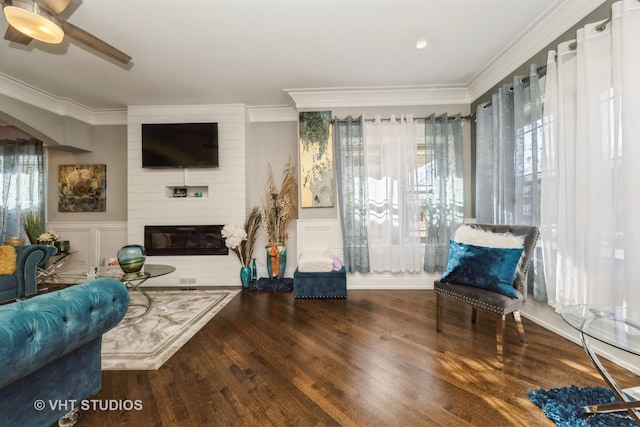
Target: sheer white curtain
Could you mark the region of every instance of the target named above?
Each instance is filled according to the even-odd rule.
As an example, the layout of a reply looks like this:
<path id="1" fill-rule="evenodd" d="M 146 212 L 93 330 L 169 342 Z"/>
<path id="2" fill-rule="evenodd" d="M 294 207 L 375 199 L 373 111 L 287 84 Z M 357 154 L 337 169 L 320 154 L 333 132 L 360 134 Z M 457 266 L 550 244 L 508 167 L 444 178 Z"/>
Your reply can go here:
<path id="1" fill-rule="evenodd" d="M 640 306 L 640 223 L 636 218 L 640 208 L 640 194 L 637 190 L 640 176 L 640 49 L 637 44 L 640 39 L 640 1 L 625 0 L 612 5 L 612 21 L 589 24 L 578 31 L 574 49 L 573 42 L 563 43 L 549 55 L 544 113 L 546 124 L 542 188 L 542 218 L 541 223 L 548 302 L 558 311 L 567 305 L 585 303 Z"/>
<path id="2" fill-rule="evenodd" d="M 382 272 L 418 272 L 422 270 L 422 261 L 420 257 L 419 223 L 420 217 L 419 205 L 415 191 L 417 170 L 416 126 L 412 115 L 403 115 L 399 117 L 391 116 L 389 120 L 381 120 L 378 115 L 374 121 L 365 123 L 365 148 L 369 215 L 367 229 L 369 248 L 369 256 L 371 271 Z"/>

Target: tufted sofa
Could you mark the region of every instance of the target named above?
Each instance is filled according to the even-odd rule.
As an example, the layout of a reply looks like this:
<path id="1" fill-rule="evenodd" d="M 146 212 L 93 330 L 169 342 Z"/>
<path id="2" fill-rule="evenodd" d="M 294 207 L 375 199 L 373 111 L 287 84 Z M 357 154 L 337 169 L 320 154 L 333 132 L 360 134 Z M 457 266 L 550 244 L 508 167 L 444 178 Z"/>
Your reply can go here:
<path id="1" fill-rule="evenodd" d="M 129 307 L 129 293 L 119 280 L 110 278 L 100 278 L 84 284 L 69 287 L 59 291 L 40 295 L 26 300 L 0 306 L 0 424 L 4 426 L 50 426 L 84 400 L 95 394 L 102 386 L 101 351 L 102 335 L 120 322 Z"/>
<path id="2" fill-rule="evenodd" d="M 56 248 L 52 246 L 41 245 L 33 244 L 35 245 L 16 246 L 15 248 L 17 255 L 15 274 L 0 274 L 0 303 L 22 298 L 36 294 L 37 290 L 36 280 L 37 278 L 37 267 L 45 263 L 49 257 L 57 252 Z"/>

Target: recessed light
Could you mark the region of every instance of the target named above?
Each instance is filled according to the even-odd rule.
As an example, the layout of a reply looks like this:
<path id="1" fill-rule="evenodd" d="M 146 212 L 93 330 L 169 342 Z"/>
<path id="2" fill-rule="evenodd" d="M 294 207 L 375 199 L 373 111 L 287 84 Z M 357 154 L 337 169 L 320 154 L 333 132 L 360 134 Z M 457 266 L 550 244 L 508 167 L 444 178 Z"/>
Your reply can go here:
<path id="1" fill-rule="evenodd" d="M 416 45 L 416 49 L 422 49 L 426 47 L 427 46 L 427 42 L 424 40 L 419 40 Z"/>

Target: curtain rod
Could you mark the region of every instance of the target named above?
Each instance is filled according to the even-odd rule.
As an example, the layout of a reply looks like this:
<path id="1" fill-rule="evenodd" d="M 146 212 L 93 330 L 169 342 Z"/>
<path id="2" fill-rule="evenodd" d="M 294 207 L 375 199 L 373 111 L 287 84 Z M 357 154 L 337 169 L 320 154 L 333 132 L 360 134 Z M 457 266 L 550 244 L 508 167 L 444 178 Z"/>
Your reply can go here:
<path id="1" fill-rule="evenodd" d="M 461 120 L 470 120 L 474 118 L 474 114 L 468 114 L 470 115 L 460 116 Z M 416 120 L 423 120 L 425 121 L 430 120 L 430 117 L 420 117 L 418 118 L 413 118 Z M 331 119 L 331 123 L 335 123 L 336 121 L 341 122 L 343 122 L 347 120 L 345 119 Z M 364 121 L 367 122 L 373 122 L 377 119 L 373 118 L 365 118 Z M 392 119 L 389 117 L 384 117 L 379 120 L 383 121 L 389 121 Z M 442 120 L 442 116 L 438 116 L 437 115 L 436 120 Z M 453 116 L 448 116 L 451 117 L 455 117 Z"/>
<path id="2" fill-rule="evenodd" d="M 597 32 L 601 32 L 605 30 L 608 24 L 611 23 L 612 19 L 613 18 L 609 17 L 601 23 L 596 26 L 595 29 Z M 540 78 L 546 75 L 546 70 L 547 66 L 546 64 L 538 68 L 538 74 Z M 569 44 L 569 50 L 573 51 L 577 49 L 577 41 L 574 41 Z M 521 82 L 524 83 L 528 82 L 530 78 L 527 76 L 521 79 Z M 487 108 L 491 106 L 491 100 L 483 105 L 483 108 Z M 513 91 L 513 85 L 508 89 Z M 471 114 L 472 118 L 475 118 L 475 114 Z M 640 0 L 636 1 L 640 2 Z"/>
<path id="3" fill-rule="evenodd" d="M 545 64 L 537 69 L 538 75 L 538 77 L 542 77 L 546 75 L 546 73 L 547 65 Z M 525 83 L 529 82 L 530 78 L 529 76 L 525 76 L 520 79 L 521 83 Z M 483 109 L 485 109 L 491 106 L 493 101 L 489 101 L 483 104 Z M 471 116 L 472 119 L 475 119 L 476 115 L 475 113 L 472 113 Z M 513 86 L 509 86 L 509 91 L 513 91 Z"/>
<path id="4" fill-rule="evenodd" d="M 612 18 L 608 18 L 600 24 L 595 27 L 596 32 L 601 32 L 605 30 L 607 26 L 612 20 Z M 577 49 L 577 41 L 573 41 L 573 42 L 569 44 L 569 50 L 573 51 Z"/>

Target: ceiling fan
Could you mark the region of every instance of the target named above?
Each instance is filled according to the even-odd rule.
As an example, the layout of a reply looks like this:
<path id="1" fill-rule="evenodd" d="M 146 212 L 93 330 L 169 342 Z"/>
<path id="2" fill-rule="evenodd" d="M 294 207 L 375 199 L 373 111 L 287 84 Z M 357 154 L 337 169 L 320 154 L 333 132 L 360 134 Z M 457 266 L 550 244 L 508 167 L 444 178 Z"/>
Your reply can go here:
<path id="1" fill-rule="evenodd" d="M 71 24 L 59 16 L 68 6 L 71 0 L 0 0 L 3 6 L 3 12 L 9 24 L 4 39 L 26 45 L 34 39 L 49 43 L 56 44 L 61 42 L 65 35 L 76 41 L 97 51 L 125 65 L 129 63 L 132 58 L 124 53 L 89 33 Z"/>

